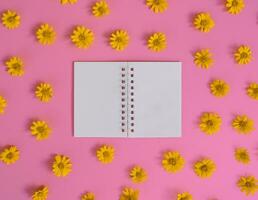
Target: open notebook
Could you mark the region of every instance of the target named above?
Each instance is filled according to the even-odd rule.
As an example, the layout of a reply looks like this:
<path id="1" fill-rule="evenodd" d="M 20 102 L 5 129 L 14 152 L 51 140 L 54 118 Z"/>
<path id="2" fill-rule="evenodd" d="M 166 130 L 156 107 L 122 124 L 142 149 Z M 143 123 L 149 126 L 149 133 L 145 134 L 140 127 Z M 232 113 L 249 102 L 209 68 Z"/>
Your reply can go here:
<path id="1" fill-rule="evenodd" d="M 181 137 L 181 62 L 74 62 L 74 136 L 77 137 L 164 137 Z"/>

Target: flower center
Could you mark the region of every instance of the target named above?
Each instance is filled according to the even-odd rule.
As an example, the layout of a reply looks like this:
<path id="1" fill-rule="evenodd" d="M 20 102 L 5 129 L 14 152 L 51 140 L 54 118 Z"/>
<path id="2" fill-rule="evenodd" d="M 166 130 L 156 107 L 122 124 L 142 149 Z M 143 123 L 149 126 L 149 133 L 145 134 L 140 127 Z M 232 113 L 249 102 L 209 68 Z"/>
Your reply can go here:
<path id="1" fill-rule="evenodd" d="M 251 187 L 252 185 L 252 183 L 248 182 L 246 182 L 245 185 L 247 187 Z"/>
<path id="2" fill-rule="evenodd" d="M 155 0 L 152 2 L 156 5 L 160 5 L 161 3 L 161 1 L 159 0 Z"/>
<path id="3" fill-rule="evenodd" d="M 241 159 L 247 159 L 247 154 L 245 153 L 241 153 L 240 156 Z"/>
<path id="4" fill-rule="evenodd" d="M 207 126 L 212 127 L 214 124 L 212 120 L 209 120 L 206 122 Z"/>
<path id="5" fill-rule="evenodd" d="M 225 88 L 221 85 L 217 85 L 216 88 L 217 91 L 223 91 L 224 89 Z"/>
<path id="6" fill-rule="evenodd" d="M 15 22 L 16 16 L 11 16 L 6 20 L 10 23 L 14 23 Z"/>
<path id="7" fill-rule="evenodd" d="M 19 70 L 21 68 L 21 64 L 19 63 L 15 63 L 11 66 L 16 70 Z"/>
<path id="8" fill-rule="evenodd" d="M 117 37 L 116 40 L 118 43 L 122 43 L 123 41 L 122 37 Z"/>
<path id="9" fill-rule="evenodd" d="M 109 158 L 110 156 L 109 152 L 105 151 L 104 153 L 103 151 L 103 157 L 105 158 Z"/>
<path id="10" fill-rule="evenodd" d="M 98 8 L 98 11 L 102 14 L 106 13 L 105 12 L 105 8 L 101 6 L 101 7 Z"/>
<path id="11" fill-rule="evenodd" d="M 257 95 L 258 95 L 258 88 L 254 88 L 253 91 L 254 94 Z"/>
<path id="12" fill-rule="evenodd" d="M 243 52 L 243 54 L 242 52 L 240 56 L 243 60 L 244 59 L 248 58 L 248 54 L 246 52 Z"/>
<path id="13" fill-rule="evenodd" d="M 43 133 L 45 132 L 45 128 L 43 126 L 39 126 L 38 128 L 37 126 L 37 131 L 42 134 Z"/>
<path id="14" fill-rule="evenodd" d="M 203 171 L 207 172 L 208 170 L 208 169 L 207 165 L 203 165 L 203 167 L 202 165 L 200 169 Z"/>
<path id="15" fill-rule="evenodd" d="M 206 56 L 202 56 L 200 59 L 202 63 L 206 63 L 208 61 L 208 57 Z"/>
<path id="16" fill-rule="evenodd" d="M 42 91 L 42 95 L 47 96 L 51 95 L 50 94 L 50 93 L 49 89 L 42 89 L 41 93 Z"/>
<path id="17" fill-rule="evenodd" d="M 205 27 L 209 25 L 209 21 L 207 20 L 201 20 L 200 25 L 204 27 Z"/>
<path id="18" fill-rule="evenodd" d="M 245 121 L 240 121 L 239 124 L 240 127 L 245 128 L 247 126 L 247 122 Z"/>
<path id="19" fill-rule="evenodd" d="M 47 38 L 51 38 L 51 32 L 49 31 L 43 31 L 42 36 L 43 34 L 43 37 Z"/>
<path id="20" fill-rule="evenodd" d="M 13 152 L 12 154 L 11 152 L 6 155 L 6 156 L 8 159 L 12 159 L 14 155 L 13 156 Z"/>
<path id="21" fill-rule="evenodd" d="M 78 37 L 79 40 L 81 41 L 85 41 L 86 39 L 85 35 L 84 34 L 80 34 Z"/>
<path id="22" fill-rule="evenodd" d="M 142 176 L 142 173 L 140 172 L 136 172 L 135 176 L 139 178 L 143 177 Z"/>
<path id="23" fill-rule="evenodd" d="M 170 158 L 168 162 L 169 162 L 169 164 L 173 165 L 177 165 L 175 164 L 177 163 L 175 158 Z"/>
<path id="24" fill-rule="evenodd" d="M 59 163 L 58 166 L 58 168 L 62 170 L 63 168 L 64 170 L 64 166 L 65 167 L 63 163 Z"/>
<path id="25" fill-rule="evenodd" d="M 155 39 L 153 42 L 154 46 L 160 46 L 160 44 L 161 44 L 159 39 Z"/>
<path id="26" fill-rule="evenodd" d="M 236 0 L 232 1 L 232 5 L 233 7 L 237 7 L 239 3 L 237 2 L 239 1 Z"/>

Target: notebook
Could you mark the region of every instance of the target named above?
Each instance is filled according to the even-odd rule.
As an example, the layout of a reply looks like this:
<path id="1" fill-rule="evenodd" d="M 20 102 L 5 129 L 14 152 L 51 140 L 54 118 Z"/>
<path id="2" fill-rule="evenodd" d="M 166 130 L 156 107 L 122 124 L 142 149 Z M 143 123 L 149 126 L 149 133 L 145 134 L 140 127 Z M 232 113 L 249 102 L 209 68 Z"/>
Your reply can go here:
<path id="1" fill-rule="evenodd" d="M 149 138 L 160 138 L 181 137 L 181 62 L 74 62 L 74 137 L 122 137 Z"/>

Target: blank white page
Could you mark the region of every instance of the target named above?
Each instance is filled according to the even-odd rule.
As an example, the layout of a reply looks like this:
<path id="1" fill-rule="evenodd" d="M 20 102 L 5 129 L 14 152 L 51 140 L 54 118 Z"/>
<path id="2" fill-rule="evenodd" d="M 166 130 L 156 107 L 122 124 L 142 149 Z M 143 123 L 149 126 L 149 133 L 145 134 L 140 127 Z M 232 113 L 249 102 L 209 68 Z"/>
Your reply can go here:
<path id="1" fill-rule="evenodd" d="M 133 132 L 129 133 L 129 137 L 180 137 L 181 135 L 181 62 L 129 62 L 129 72 L 132 67 L 133 78 L 130 75 L 130 79 L 133 79 L 133 83 L 129 83 L 134 85 L 133 90 L 133 102 L 129 102 L 134 105 L 133 108 L 129 107 L 129 108 L 134 110 L 132 116 L 133 121 L 129 121 L 129 125 L 134 125 L 129 129 L 133 129 Z"/>
<path id="2" fill-rule="evenodd" d="M 121 134 L 121 117 L 120 112 L 121 102 L 120 89 L 121 75 L 120 73 L 121 67 L 126 66 L 126 63 L 120 62 L 75 62 L 74 65 L 74 137 L 127 137 L 127 133 Z"/>

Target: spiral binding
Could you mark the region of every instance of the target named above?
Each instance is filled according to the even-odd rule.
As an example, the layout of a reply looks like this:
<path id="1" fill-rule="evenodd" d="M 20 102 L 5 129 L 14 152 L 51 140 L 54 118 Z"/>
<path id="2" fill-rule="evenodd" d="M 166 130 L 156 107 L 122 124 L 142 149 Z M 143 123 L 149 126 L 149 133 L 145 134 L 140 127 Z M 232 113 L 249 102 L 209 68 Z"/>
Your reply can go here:
<path id="1" fill-rule="evenodd" d="M 128 128 L 128 132 L 133 133 L 135 130 L 135 94 L 134 90 L 135 86 L 134 73 L 134 68 L 132 67 L 129 68 L 128 77 L 129 75 L 128 80 L 128 122 L 127 120 Z"/>
<path id="2" fill-rule="evenodd" d="M 134 98 L 135 94 L 134 89 L 134 68 L 132 67 L 122 67 L 121 70 L 121 129 L 122 133 L 127 133 L 125 134 L 129 135 L 129 133 L 133 133 L 135 130 L 135 122 L 134 124 L 135 118 L 135 109 Z"/>
<path id="3" fill-rule="evenodd" d="M 122 133 L 127 133 L 127 127 L 128 123 L 127 122 L 127 81 L 126 79 L 127 75 L 127 71 L 125 67 L 122 67 L 121 70 L 121 129 Z"/>

